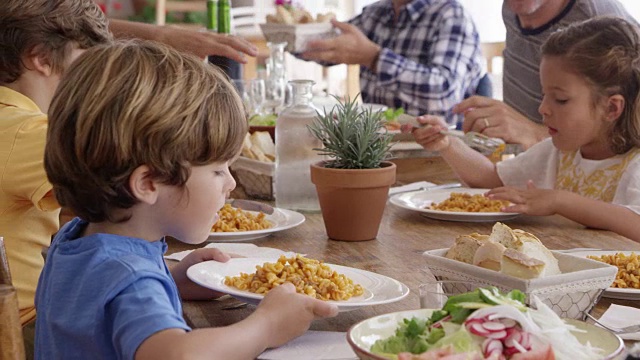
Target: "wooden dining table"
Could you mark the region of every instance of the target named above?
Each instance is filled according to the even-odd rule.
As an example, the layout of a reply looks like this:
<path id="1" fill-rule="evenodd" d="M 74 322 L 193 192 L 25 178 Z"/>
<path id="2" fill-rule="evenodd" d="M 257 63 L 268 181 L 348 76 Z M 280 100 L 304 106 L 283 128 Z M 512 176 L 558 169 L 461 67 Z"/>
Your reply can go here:
<path id="1" fill-rule="evenodd" d="M 377 237 L 373 240 L 358 242 L 335 241 L 327 238 L 321 213 L 303 213 L 307 220 L 297 227 L 274 233 L 266 237 L 249 241 L 259 246 L 295 252 L 332 264 L 336 264 L 369 271 L 396 279 L 409 287 L 411 293 L 402 300 L 387 304 L 360 308 L 356 310 L 341 313 L 335 317 L 313 321 L 312 330 L 346 331 L 353 325 L 367 318 L 386 313 L 419 308 L 418 286 L 433 278 L 427 268 L 423 253 L 428 250 L 450 247 L 458 235 L 476 232 L 489 235 L 494 222 L 459 222 L 436 220 L 422 216 L 419 212 L 403 209 L 387 203 Z M 612 232 L 587 228 L 558 215 L 537 217 L 523 215 L 504 222 L 511 227 L 521 229 L 536 235 L 550 249 L 590 248 L 640 251 L 640 244 Z M 183 308 L 185 319 L 194 328 L 223 326 L 235 323 L 247 317 L 256 308 L 229 297 L 213 301 L 184 301 Z M 397 185 L 423 180 L 439 184 L 455 180 L 451 170 L 439 157 L 396 159 L 398 167 Z M 601 316 L 611 303 L 640 307 L 640 302 L 601 298 L 592 312 L 596 317 Z M 170 239 L 168 253 L 196 248 L 203 245 L 193 246 Z"/>

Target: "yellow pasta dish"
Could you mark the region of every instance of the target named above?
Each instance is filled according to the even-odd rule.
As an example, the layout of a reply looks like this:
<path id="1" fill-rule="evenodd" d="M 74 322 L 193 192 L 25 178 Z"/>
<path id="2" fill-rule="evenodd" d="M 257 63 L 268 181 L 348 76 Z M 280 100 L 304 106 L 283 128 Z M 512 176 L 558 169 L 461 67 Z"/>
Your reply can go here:
<path id="1" fill-rule="evenodd" d="M 617 267 L 618 271 L 615 279 L 611 287 L 618 288 L 640 289 L 640 262 L 637 253 L 633 252 L 628 256 L 623 253 L 617 253 L 614 255 L 590 256 L 588 258 L 606 263 Z"/>
<path id="2" fill-rule="evenodd" d="M 286 282 L 290 282 L 295 286 L 298 293 L 305 294 L 323 300 L 347 300 L 354 296 L 362 295 L 364 291 L 362 286 L 354 283 L 351 279 L 333 270 L 326 264 L 318 260 L 310 259 L 300 255 L 288 258 L 282 255 L 275 263 L 266 263 L 256 266 L 256 272 L 250 274 L 242 273 L 237 276 L 225 276 L 225 285 L 259 294 L 265 294 L 275 287 Z"/>
<path id="3" fill-rule="evenodd" d="M 447 199 L 439 203 L 433 204 L 428 208 L 434 210 L 456 212 L 500 212 L 502 208 L 509 205 L 508 201 L 490 199 L 481 194 L 476 194 L 472 195 L 467 193 L 459 193 L 453 192 Z"/>
<path id="4" fill-rule="evenodd" d="M 219 218 L 218 222 L 212 227 L 212 232 L 233 232 L 259 230 L 268 229 L 274 225 L 264 217 L 267 216 L 262 212 L 255 214 L 233 207 L 229 204 L 225 204 L 222 209 L 218 212 Z"/>

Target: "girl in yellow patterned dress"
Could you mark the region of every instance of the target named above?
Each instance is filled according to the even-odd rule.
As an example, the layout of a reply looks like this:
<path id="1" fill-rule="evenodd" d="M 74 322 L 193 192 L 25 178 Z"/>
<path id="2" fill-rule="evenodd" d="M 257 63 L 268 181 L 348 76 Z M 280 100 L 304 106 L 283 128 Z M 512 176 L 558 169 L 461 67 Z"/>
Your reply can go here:
<path id="1" fill-rule="evenodd" d="M 439 152 L 454 170 L 460 179 L 471 187 L 494 188 L 486 194 L 491 198 L 511 201 L 513 205 L 505 207 L 503 211 L 540 215 L 559 214 L 589 227 L 610 230 L 640 242 L 640 52 L 640 40 L 637 28 L 623 19 L 600 17 L 570 26 L 551 35 L 543 46 L 540 76 L 544 96 L 538 111 L 543 115 L 543 124 L 548 127 L 550 138 L 537 144 L 515 158 L 494 164 L 458 139 L 439 134 L 446 125 L 439 119 L 429 116 L 419 117 L 420 123 L 433 125 L 413 130 L 414 137 L 425 149 Z"/>

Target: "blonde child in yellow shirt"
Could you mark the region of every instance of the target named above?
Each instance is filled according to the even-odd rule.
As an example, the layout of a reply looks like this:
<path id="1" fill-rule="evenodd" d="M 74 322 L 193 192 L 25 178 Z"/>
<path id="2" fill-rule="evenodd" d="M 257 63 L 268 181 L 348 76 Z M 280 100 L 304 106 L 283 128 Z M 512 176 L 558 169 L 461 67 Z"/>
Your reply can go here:
<path id="1" fill-rule="evenodd" d="M 43 161 L 47 127 L 47 112 L 54 92 L 65 69 L 85 49 L 111 40 L 104 15 L 92 0 L 30 0 L 28 4 L 21 0 L 3 0 L 0 4 L 0 236 L 4 237 L 14 287 L 17 289 L 21 322 L 25 324 L 35 318 L 34 296 L 38 278 L 43 266 L 42 248 L 50 244 L 52 234 L 58 230 L 59 206 L 53 197 L 43 166 Z"/>

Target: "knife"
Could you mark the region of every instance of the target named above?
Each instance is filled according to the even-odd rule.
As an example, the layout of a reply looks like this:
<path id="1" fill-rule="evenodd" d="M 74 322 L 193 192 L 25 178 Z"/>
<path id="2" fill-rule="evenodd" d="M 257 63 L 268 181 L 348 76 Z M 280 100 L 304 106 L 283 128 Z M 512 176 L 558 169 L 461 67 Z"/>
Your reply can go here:
<path id="1" fill-rule="evenodd" d="M 270 206 L 270 205 L 254 201 L 242 199 L 231 199 L 226 201 L 232 206 L 244 210 L 262 212 L 269 215 L 273 214 L 275 211 L 274 207 Z"/>
<path id="2" fill-rule="evenodd" d="M 389 194 L 392 196 L 398 194 L 410 192 L 421 191 L 427 191 L 445 189 L 453 188 L 462 187 L 462 184 L 458 182 L 453 182 L 455 183 L 448 183 L 439 185 L 431 186 L 423 186 L 419 188 L 406 190 L 395 192 L 393 194 Z"/>

